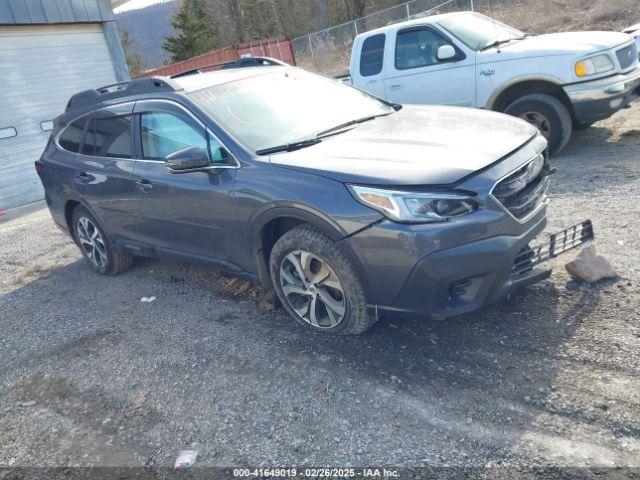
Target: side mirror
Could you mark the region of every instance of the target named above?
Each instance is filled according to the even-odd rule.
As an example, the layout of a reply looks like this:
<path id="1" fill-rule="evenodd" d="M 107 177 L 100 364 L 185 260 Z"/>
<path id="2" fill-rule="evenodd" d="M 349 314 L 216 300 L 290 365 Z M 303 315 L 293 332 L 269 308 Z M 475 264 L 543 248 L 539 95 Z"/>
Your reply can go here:
<path id="1" fill-rule="evenodd" d="M 456 52 L 455 48 L 451 45 L 441 45 L 437 50 L 437 61 L 443 61 L 450 60 L 456 56 Z"/>
<path id="2" fill-rule="evenodd" d="M 174 173 L 181 173 L 196 170 L 208 169 L 211 166 L 206 152 L 200 148 L 194 146 L 179 150 L 165 157 L 165 163 L 167 168 Z"/>

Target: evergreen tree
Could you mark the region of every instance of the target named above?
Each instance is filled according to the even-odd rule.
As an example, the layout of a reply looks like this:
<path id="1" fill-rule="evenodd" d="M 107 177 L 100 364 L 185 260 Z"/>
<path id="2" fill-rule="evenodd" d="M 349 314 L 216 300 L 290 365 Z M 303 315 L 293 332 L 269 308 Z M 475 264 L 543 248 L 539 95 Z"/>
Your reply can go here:
<path id="1" fill-rule="evenodd" d="M 213 23 L 207 21 L 204 9 L 202 4 L 202 0 L 183 0 L 183 3 L 177 12 L 172 22 L 172 26 L 177 30 L 177 35 L 166 37 L 163 47 L 171 56 L 169 61 L 174 62 L 181 61 L 207 52 L 215 48 L 217 39 L 216 30 Z"/>
<path id="2" fill-rule="evenodd" d="M 134 77 L 140 73 L 143 69 L 143 60 L 141 54 L 133 50 L 134 41 L 130 37 L 129 32 L 122 28 L 119 28 L 119 33 L 123 50 L 125 55 L 127 65 L 131 76 Z"/>

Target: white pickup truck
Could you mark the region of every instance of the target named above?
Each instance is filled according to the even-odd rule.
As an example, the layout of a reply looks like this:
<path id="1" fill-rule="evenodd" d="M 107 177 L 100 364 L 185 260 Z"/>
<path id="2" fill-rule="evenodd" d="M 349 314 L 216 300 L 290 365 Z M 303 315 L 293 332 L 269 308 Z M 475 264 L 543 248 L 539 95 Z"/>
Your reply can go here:
<path id="1" fill-rule="evenodd" d="M 574 127 L 584 126 L 608 117 L 640 96 L 640 71 L 637 48 L 631 35 L 614 32 L 573 32 L 538 35 L 530 35 L 475 12 L 458 12 L 421 18 L 384 27 L 358 35 L 354 41 L 350 64 L 351 81 L 354 86 L 390 102 L 414 104 L 443 104 L 483 108 L 507 113 L 524 119 L 537 126 L 548 140 L 552 154 L 561 150 L 569 140 Z"/>

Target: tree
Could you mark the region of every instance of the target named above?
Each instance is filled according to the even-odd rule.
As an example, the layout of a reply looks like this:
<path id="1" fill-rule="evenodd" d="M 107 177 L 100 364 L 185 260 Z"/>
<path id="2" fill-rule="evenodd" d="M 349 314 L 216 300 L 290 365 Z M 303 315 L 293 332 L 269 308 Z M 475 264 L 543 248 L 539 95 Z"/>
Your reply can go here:
<path id="1" fill-rule="evenodd" d="M 163 47 L 171 56 L 170 60 L 173 62 L 181 61 L 207 52 L 215 48 L 217 41 L 217 32 L 214 22 L 208 22 L 201 0 L 184 0 L 183 3 L 172 20 L 172 25 L 177 31 L 177 35 L 166 37 Z"/>
<path id="2" fill-rule="evenodd" d="M 119 31 L 121 42 L 129 72 L 132 77 L 135 76 L 141 72 L 143 68 L 143 61 L 142 56 L 140 53 L 133 50 L 134 41 L 130 37 L 128 31 L 119 27 Z"/>

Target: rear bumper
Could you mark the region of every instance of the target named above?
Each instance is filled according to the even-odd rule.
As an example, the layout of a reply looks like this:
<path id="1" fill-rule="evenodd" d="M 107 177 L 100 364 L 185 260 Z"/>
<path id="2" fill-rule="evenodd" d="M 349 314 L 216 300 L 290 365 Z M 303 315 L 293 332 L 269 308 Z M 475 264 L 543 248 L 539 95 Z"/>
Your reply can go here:
<path id="1" fill-rule="evenodd" d="M 601 79 L 565 86 L 564 89 L 573 105 L 576 119 L 579 123 L 584 124 L 590 123 L 607 118 L 636 100 L 640 97 L 640 65 L 637 68 L 625 74 L 620 74 Z"/>
<path id="2" fill-rule="evenodd" d="M 416 265 L 403 288 L 396 302 L 392 305 L 375 307 L 380 316 L 420 316 L 426 313 L 449 317 L 470 312 L 492 303 L 515 290 L 526 287 L 549 277 L 551 270 L 536 266 L 571 249 L 580 246 L 594 237 L 590 221 L 551 236 L 548 242 L 538 247 L 529 248 L 530 243 L 544 228 L 547 220 L 543 217 L 528 230 L 519 236 L 497 236 L 454 248 L 443 250 L 423 258 Z"/>

